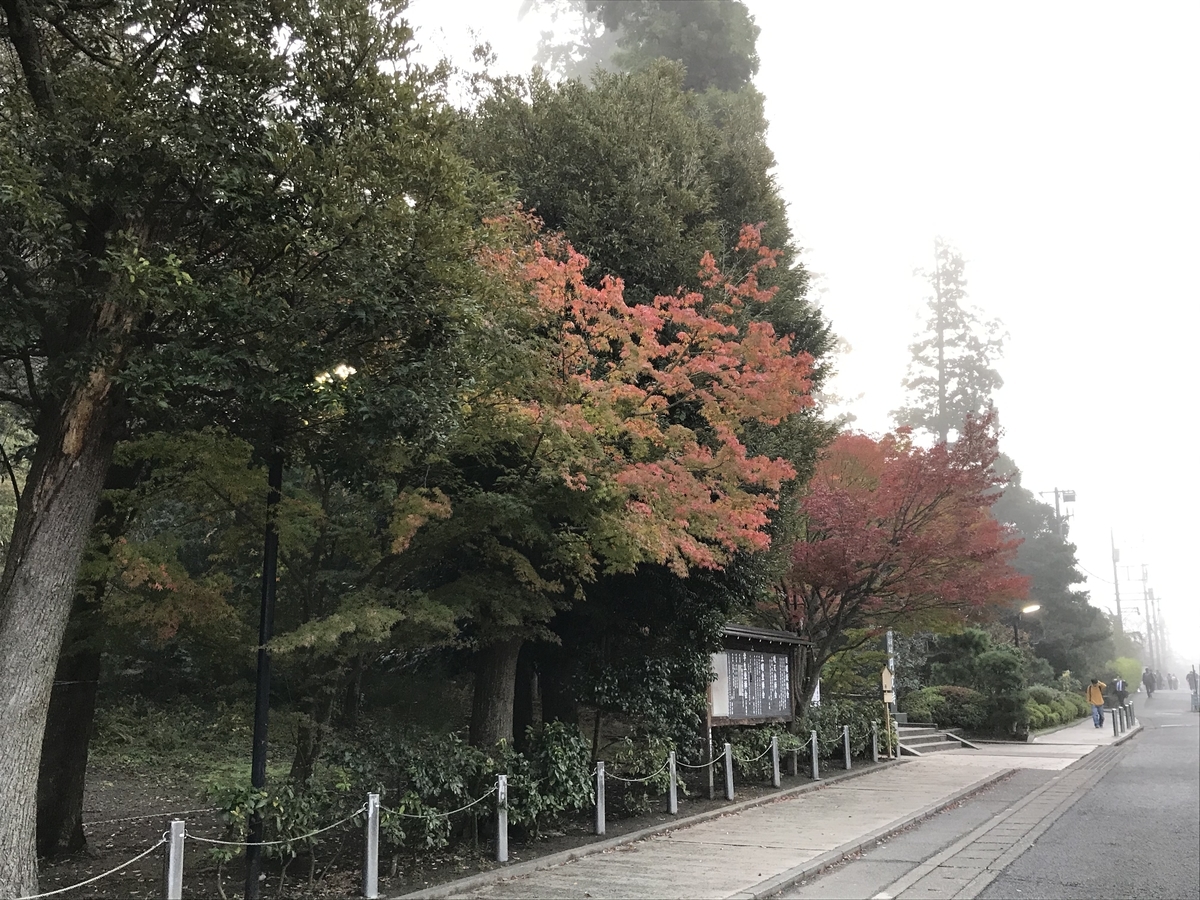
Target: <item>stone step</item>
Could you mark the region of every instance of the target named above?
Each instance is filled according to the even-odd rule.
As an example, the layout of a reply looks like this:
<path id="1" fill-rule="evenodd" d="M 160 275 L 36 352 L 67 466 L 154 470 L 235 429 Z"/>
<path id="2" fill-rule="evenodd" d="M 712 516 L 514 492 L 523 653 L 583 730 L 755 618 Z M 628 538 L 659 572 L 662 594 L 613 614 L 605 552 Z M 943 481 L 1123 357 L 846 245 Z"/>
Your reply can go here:
<path id="1" fill-rule="evenodd" d="M 911 755 L 926 755 L 930 753 L 943 751 L 957 749 L 961 746 L 955 741 L 947 739 L 939 742 L 921 743 L 916 743 L 901 741 L 900 744 L 901 753 Z"/>
<path id="2" fill-rule="evenodd" d="M 903 743 L 918 747 L 926 745 L 949 743 L 955 746 L 961 746 L 958 742 L 943 734 L 937 733 L 914 736 L 901 736 L 900 741 Z"/>
<path id="3" fill-rule="evenodd" d="M 897 731 L 902 737 L 908 735 L 931 734 L 939 733 L 938 729 L 933 725 L 924 725 L 920 726 L 901 726 Z"/>

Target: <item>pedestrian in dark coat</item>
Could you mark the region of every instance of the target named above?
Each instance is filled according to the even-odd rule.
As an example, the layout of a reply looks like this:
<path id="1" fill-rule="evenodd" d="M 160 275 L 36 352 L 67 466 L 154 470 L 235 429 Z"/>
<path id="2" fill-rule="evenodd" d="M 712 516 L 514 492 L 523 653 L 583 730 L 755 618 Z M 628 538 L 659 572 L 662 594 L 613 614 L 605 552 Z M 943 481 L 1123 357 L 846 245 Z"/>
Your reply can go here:
<path id="1" fill-rule="evenodd" d="M 1148 697 L 1152 697 L 1157 685 L 1154 674 L 1147 666 L 1142 677 L 1142 684 L 1146 689 Z"/>

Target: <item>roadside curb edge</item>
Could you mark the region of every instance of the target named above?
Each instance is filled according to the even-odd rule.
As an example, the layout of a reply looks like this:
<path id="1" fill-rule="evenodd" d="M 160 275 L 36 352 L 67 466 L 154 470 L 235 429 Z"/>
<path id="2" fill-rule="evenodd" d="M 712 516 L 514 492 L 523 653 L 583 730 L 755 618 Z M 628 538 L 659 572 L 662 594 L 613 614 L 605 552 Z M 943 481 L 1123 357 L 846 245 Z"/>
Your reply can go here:
<path id="1" fill-rule="evenodd" d="M 805 862 L 787 871 L 730 896 L 726 900 L 763 900 L 779 893 L 798 882 L 836 864 L 849 856 L 876 845 L 879 841 L 916 823 L 930 817 L 963 800 L 1010 777 L 1017 772 L 1017 768 L 1009 768 L 981 779 L 907 816 Z"/>
<path id="2" fill-rule="evenodd" d="M 523 876 L 665 833 L 682 829 L 758 806 L 780 801 L 909 762 L 910 757 L 882 761 L 868 769 L 855 769 L 813 782 L 799 785 L 762 796 L 732 803 L 728 806 L 653 825 L 625 834 L 539 857 L 403 894 L 388 894 L 389 900 L 441 900 L 501 881 Z"/>

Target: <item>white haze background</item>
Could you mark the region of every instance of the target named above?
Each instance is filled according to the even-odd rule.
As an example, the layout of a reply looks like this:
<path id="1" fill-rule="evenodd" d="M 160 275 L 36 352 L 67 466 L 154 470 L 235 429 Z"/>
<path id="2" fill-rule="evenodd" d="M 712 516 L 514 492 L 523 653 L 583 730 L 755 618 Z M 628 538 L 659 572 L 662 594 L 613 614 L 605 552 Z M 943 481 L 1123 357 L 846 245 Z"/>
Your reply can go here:
<path id="1" fill-rule="evenodd" d="M 761 68 L 754 82 L 766 98 L 776 172 L 807 267 L 820 275 L 821 305 L 849 346 L 832 390 L 843 397 L 859 428 L 874 433 L 889 429 L 925 292 L 913 269 L 930 265 L 936 234 L 954 243 L 966 257 L 970 302 L 1003 321 L 1010 338 L 999 367 L 1006 383 L 997 400 L 1006 433 L 1001 446 L 1022 468 L 1024 485 L 1034 491 L 1076 490 L 1071 528 L 1094 604 L 1113 610 L 1110 528 L 1121 554 L 1119 576 L 1127 629 L 1141 630 L 1142 564 L 1161 603 L 1174 651 L 1200 664 L 1200 607 L 1195 589 L 1197 250 L 1200 245 L 1199 3 L 811 3 L 747 0 L 759 27 Z M 467 66 L 476 41 L 490 42 L 501 72 L 528 73 L 540 31 L 552 25 L 535 13 L 518 22 L 519 0 L 415 0 L 408 11 L 426 62 L 443 56 Z"/>

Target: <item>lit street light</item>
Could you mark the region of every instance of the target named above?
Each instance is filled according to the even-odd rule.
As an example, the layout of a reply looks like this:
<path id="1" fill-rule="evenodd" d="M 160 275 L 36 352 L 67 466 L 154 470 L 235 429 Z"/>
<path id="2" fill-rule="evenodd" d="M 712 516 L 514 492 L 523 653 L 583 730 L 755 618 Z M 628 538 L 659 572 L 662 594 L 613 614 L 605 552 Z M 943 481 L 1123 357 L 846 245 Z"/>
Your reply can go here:
<path id="1" fill-rule="evenodd" d="M 1019 647 L 1019 627 L 1021 620 L 1024 615 L 1033 613 L 1041 609 L 1040 604 L 1028 604 L 1020 610 L 1015 617 L 1013 625 L 1014 631 L 1014 646 Z"/>

